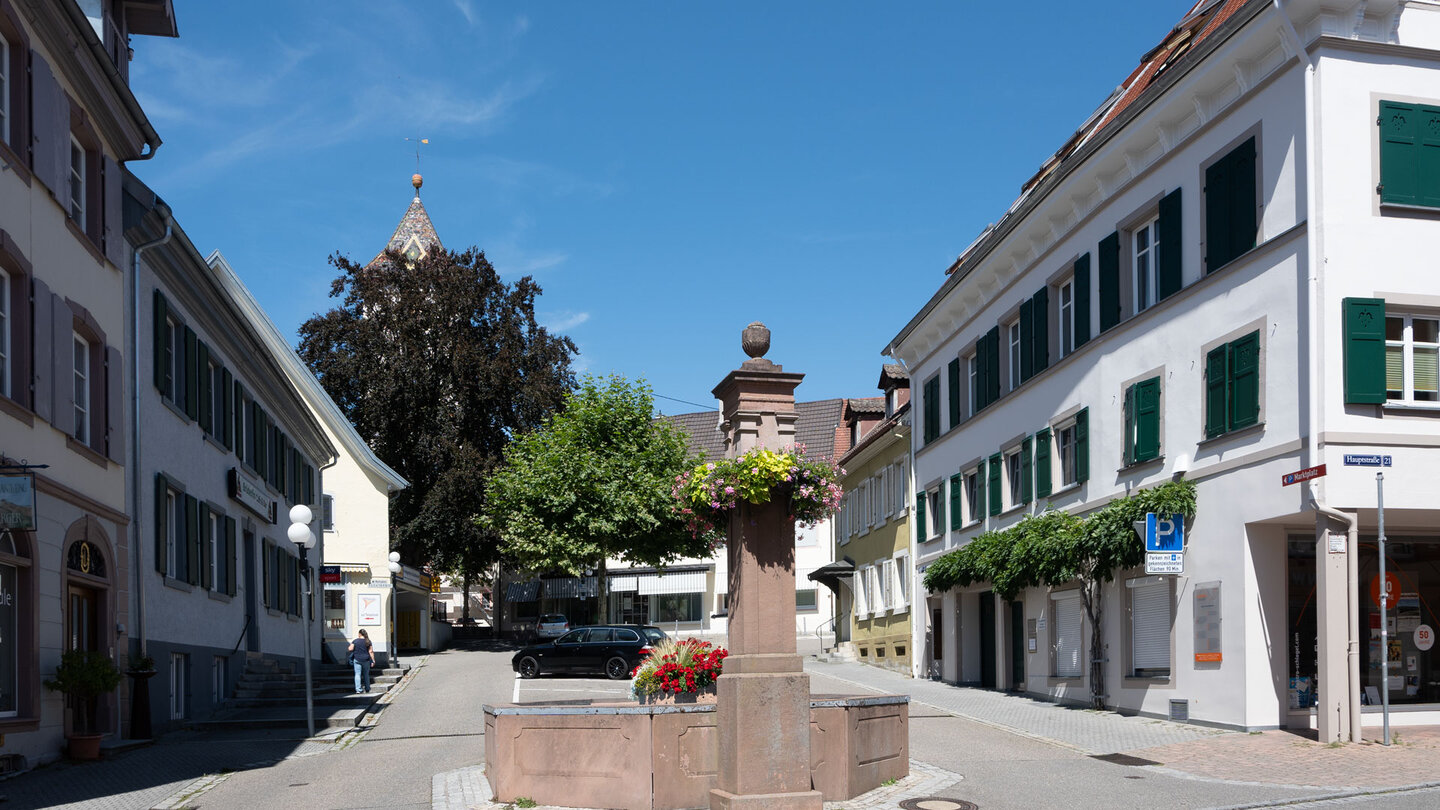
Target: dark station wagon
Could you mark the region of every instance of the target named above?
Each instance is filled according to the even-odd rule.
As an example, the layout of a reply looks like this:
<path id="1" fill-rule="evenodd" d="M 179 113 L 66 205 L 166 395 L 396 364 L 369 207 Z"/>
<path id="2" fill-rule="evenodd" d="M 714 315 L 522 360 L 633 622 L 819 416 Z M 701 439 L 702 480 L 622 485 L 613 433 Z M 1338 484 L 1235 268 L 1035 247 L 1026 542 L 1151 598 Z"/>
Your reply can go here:
<path id="1" fill-rule="evenodd" d="M 601 673 L 612 679 L 626 679 L 652 649 L 652 645 L 665 637 L 664 632 L 656 627 L 633 625 L 598 625 L 573 629 L 554 641 L 537 643 L 519 650 L 512 658 L 512 669 L 523 678 L 533 678 L 544 672 Z"/>

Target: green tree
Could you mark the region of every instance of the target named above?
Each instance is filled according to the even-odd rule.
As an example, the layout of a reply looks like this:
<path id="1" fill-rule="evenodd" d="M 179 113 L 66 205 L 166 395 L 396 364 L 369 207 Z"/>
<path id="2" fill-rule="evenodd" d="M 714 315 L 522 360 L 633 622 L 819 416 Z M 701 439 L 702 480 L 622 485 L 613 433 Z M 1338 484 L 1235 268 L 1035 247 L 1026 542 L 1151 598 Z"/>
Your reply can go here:
<path id="1" fill-rule="evenodd" d="M 498 538 L 474 523 L 473 516 L 482 510 L 486 484 L 512 434 L 538 426 L 575 384 L 570 362 L 577 350 L 570 338 L 553 334 L 536 322 L 533 306 L 542 289 L 528 276 L 507 285 L 480 251 L 473 248 L 462 253 L 435 250 L 412 261 L 394 253 L 365 266 L 336 254 L 329 261 L 341 273 L 332 284 L 331 297 L 342 297 L 342 305 L 301 325 L 300 355 L 362 437 L 382 460 L 404 476 L 411 485 L 392 500 L 390 512 L 390 544 L 411 564 L 430 563 L 437 571 L 459 575 L 468 583 L 498 559 Z"/>
<path id="2" fill-rule="evenodd" d="M 1133 527 L 1146 513 L 1195 515 L 1196 507 L 1194 483 L 1183 479 L 1120 498 L 1082 518 L 1055 509 L 1024 517 L 1016 526 L 982 534 L 964 546 L 941 557 L 926 570 L 923 581 L 928 590 L 938 592 L 987 581 L 1001 598 L 1009 600 L 1028 587 L 1055 587 L 1078 582 L 1082 602 L 1090 628 L 1090 681 L 1092 706 L 1105 708 L 1104 634 L 1105 586 L 1120 572 L 1143 564 L 1145 550 Z"/>
<path id="3" fill-rule="evenodd" d="M 605 605 L 605 560 L 614 557 L 632 564 L 662 566 L 682 557 L 711 554 L 709 540 L 692 536 L 676 509 L 671 486 L 687 466 L 687 439 L 672 423 L 653 417 L 653 396 L 644 381 L 631 382 L 617 376 L 601 379 L 587 376 L 542 428 L 516 437 L 506 449 L 503 466 L 491 476 L 485 510 L 476 523 L 499 536 L 505 557 L 530 572 L 562 571 L 575 576 L 588 569 L 599 570 L 600 604 Z"/>

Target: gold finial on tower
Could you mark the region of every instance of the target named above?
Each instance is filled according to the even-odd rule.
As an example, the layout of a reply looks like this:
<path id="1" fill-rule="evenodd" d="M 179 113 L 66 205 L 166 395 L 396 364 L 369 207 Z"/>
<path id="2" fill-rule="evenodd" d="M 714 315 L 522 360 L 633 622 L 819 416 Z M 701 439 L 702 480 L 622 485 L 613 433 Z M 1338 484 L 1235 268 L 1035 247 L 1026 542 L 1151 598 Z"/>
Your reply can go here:
<path id="1" fill-rule="evenodd" d="M 429 138 L 410 138 L 408 137 L 404 140 L 415 143 L 416 165 L 416 173 L 412 175 L 412 185 L 415 189 L 417 197 L 423 184 L 423 180 L 422 176 L 419 172 L 420 166 L 420 152 L 421 146 L 429 144 Z"/>

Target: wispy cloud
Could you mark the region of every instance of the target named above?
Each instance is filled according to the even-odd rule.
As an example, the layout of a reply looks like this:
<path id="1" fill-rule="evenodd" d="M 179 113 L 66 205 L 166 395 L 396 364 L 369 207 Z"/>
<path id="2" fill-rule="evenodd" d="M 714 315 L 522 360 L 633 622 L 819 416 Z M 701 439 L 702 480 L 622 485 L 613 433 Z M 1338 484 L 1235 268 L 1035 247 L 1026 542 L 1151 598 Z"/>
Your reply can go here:
<path id="1" fill-rule="evenodd" d="M 542 320 L 542 325 L 552 332 L 566 332 L 588 321 L 591 316 L 586 312 L 561 312 L 545 316 Z"/>
<path id="2" fill-rule="evenodd" d="M 554 196 L 566 196 L 580 194 L 601 198 L 611 195 L 616 189 L 611 183 L 589 179 L 551 165 L 494 155 L 478 156 L 472 163 L 472 167 L 477 173 L 480 181 L 491 186 L 533 189 L 540 188 L 548 189 Z"/>
<path id="3" fill-rule="evenodd" d="M 511 38 L 517 38 L 524 35 L 529 29 L 531 24 L 529 18 L 524 15 L 518 15 L 511 24 L 510 34 Z"/>
<path id="4" fill-rule="evenodd" d="M 469 25 L 474 26 L 478 20 L 478 16 L 475 10 L 473 0 L 454 0 L 454 4 L 457 9 L 466 20 Z"/>

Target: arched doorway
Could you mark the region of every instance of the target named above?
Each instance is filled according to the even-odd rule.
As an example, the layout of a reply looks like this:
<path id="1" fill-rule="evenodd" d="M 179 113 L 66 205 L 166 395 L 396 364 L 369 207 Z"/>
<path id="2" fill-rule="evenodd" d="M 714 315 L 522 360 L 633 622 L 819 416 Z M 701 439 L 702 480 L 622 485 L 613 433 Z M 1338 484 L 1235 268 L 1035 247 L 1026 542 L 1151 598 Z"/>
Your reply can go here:
<path id="1" fill-rule="evenodd" d="M 94 651 L 114 658 L 113 635 L 107 630 L 114 624 L 110 581 L 113 571 L 109 538 L 96 518 L 87 516 L 73 523 L 66 534 L 62 592 L 64 596 L 64 649 Z M 86 712 L 90 719 L 88 727 L 97 732 L 105 733 L 117 730 L 113 722 L 115 695 L 104 695 L 88 706 L 70 706 L 74 712 Z"/>

